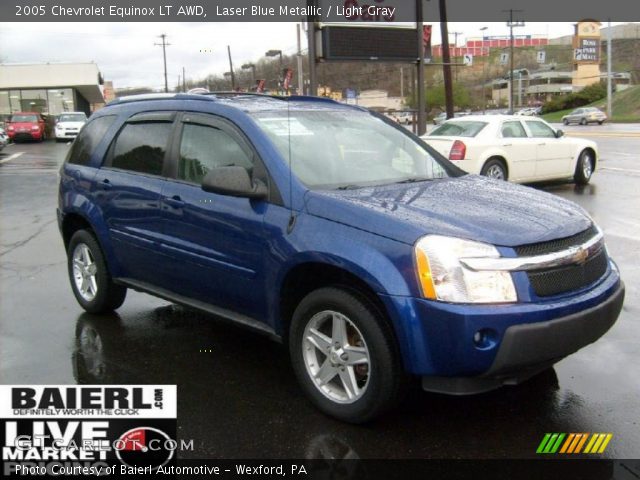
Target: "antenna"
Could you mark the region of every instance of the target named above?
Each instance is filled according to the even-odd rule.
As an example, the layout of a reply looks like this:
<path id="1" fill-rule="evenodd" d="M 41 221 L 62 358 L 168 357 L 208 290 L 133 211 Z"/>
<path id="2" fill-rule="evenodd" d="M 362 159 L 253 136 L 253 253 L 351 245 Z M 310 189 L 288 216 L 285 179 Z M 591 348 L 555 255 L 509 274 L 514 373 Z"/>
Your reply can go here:
<path id="1" fill-rule="evenodd" d="M 287 228 L 287 234 L 291 233 L 295 224 L 296 216 L 295 218 L 293 207 L 292 174 L 292 165 L 291 142 L 291 132 L 290 109 L 290 101 L 287 101 L 287 116 L 288 138 L 288 152 L 289 174 L 289 197 L 290 217 Z"/>

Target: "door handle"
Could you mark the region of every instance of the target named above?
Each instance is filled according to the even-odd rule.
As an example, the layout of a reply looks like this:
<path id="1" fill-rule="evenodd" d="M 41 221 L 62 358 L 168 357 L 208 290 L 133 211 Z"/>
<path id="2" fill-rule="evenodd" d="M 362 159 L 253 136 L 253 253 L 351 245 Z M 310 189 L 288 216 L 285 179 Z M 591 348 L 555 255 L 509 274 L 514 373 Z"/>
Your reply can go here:
<path id="1" fill-rule="evenodd" d="M 537 145 L 542 146 L 546 145 L 546 143 L 540 143 Z"/>
<path id="2" fill-rule="evenodd" d="M 109 179 L 105 178 L 99 184 L 102 189 L 107 190 L 112 188 L 112 185 Z"/>
<path id="3" fill-rule="evenodd" d="M 505 144 L 501 145 L 506 147 L 507 146 L 512 146 L 512 144 L 510 143 L 505 143 L 507 144 Z"/>
<path id="4" fill-rule="evenodd" d="M 169 205 L 174 208 L 180 208 L 184 207 L 185 203 L 181 198 L 179 195 L 175 195 L 171 197 L 166 197 L 164 201 L 168 205 Z"/>

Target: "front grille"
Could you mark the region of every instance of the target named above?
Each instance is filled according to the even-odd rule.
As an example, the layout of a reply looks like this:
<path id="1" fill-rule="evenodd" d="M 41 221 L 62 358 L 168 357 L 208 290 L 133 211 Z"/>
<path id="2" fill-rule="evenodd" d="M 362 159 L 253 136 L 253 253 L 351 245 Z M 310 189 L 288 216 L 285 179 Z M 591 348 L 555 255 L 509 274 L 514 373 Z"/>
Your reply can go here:
<path id="1" fill-rule="evenodd" d="M 576 290 L 592 284 L 606 273 L 608 260 L 604 247 L 595 255 L 590 258 L 583 264 L 576 264 L 558 268 L 533 271 L 528 272 L 528 277 L 530 281 L 531 285 L 537 296 L 542 297 L 555 295 Z"/>
<path id="2" fill-rule="evenodd" d="M 575 235 L 569 237 L 538 243 L 529 244 L 515 247 L 515 250 L 518 256 L 532 256 L 545 254 L 564 250 L 570 247 L 581 245 L 596 235 L 598 231 L 596 227 L 592 223 L 591 227 Z"/>
<path id="3" fill-rule="evenodd" d="M 608 261 L 606 250 L 603 248 L 582 263 L 559 267 L 528 271 L 527 274 L 532 287 L 537 296 L 542 297 L 550 296 L 577 290 L 595 282 L 606 273 Z M 542 255 L 560 251 L 583 244 L 598 234 L 597 228 L 593 225 L 584 231 L 569 237 L 539 243 L 524 245 L 514 248 L 519 257 Z"/>

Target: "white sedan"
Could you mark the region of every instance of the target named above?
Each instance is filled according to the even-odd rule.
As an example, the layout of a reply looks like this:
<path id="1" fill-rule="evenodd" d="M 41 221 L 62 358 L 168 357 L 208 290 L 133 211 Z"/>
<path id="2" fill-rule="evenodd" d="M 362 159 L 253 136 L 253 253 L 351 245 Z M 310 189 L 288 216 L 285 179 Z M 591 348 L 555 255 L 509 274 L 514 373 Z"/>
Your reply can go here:
<path id="1" fill-rule="evenodd" d="M 496 115 L 477 115 L 446 121 L 428 135 L 422 136 L 423 140 L 466 172 L 520 183 L 560 179 L 571 179 L 578 184 L 587 184 L 596 168 L 598 157 L 597 143 L 588 140 L 564 137 L 562 130 L 557 130 L 541 119 L 518 116 Z"/>

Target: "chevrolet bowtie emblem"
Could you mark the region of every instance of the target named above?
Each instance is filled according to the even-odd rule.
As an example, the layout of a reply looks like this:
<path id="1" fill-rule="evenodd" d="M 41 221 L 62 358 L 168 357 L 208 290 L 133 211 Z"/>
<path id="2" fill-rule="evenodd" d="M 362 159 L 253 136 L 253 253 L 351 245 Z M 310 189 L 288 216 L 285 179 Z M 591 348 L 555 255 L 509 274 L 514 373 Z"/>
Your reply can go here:
<path id="1" fill-rule="evenodd" d="M 589 252 L 587 249 L 580 247 L 576 253 L 574 257 L 575 261 L 579 264 L 584 264 L 589 256 Z"/>

